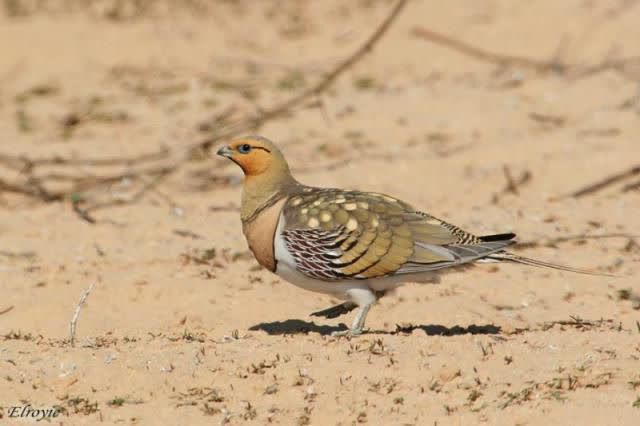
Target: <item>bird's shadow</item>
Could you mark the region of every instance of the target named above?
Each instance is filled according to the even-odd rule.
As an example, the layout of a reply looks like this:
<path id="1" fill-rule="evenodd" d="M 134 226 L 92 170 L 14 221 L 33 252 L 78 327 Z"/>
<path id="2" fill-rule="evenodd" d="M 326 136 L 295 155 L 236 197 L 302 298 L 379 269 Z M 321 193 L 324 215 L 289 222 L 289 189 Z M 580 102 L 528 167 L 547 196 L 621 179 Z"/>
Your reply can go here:
<path id="1" fill-rule="evenodd" d="M 477 335 L 493 335 L 501 333 L 501 327 L 492 324 L 478 325 L 473 324 L 465 327 L 459 326 L 448 327 L 443 325 L 431 324 L 429 325 L 413 325 L 403 326 L 397 325 L 395 331 L 377 330 L 369 330 L 367 334 L 384 334 L 391 335 L 412 333 L 415 330 L 423 330 L 427 336 L 455 336 L 468 334 Z M 321 335 L 329 335 L 336 331 L 343 331 L 349 329 L 343 322 L 336 326 L 326 325 L 317 325 L 316 323 L 297 319 L 290 319 L 290 320 L 260 323 L 250 327 L 249 330 L 254 331 L 263 331 L 270 335 L 300 334 L 317 333 Z"/>
<path id="2" fill-rule="evenodd" d="M 323 325 L 318 325 L 313 322 L 305 321 L 297 319 L 291 319 L 283 321 L 277 321 L 265 323 L 260 323 L 250 327 L 249 330 L 254 331 L 264 331 L 270 335 L 299 334 L 317 333 L 321 335 L 329 335 L 336 331 L 343 331 L 349 329 L 346 325 L 342 323 L 337 326 Z"/>

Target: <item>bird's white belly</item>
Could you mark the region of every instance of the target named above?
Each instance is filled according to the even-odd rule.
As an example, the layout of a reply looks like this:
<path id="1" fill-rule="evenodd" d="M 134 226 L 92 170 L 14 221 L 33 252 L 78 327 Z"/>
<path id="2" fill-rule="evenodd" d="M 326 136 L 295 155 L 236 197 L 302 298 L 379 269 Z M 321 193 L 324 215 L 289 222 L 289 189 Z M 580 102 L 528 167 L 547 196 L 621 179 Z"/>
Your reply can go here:
<path id="1" fill-rule="evenodd" d="M 277 265 L 276 274 L 288 282 L 306 290 L 322 293 L 329 294 L 342 299 L 348 298 L 347 291 L 353 288 L 365 288 L 366 286 L 359 283 L 355 283 L 351 281 L 324 281 L 311 278 L 299 272 L 293 267 L 283 262 L 279 261 Z"/>
<path id="2" fill-rule="evenodd" d="M 348 291 L 352 289 L 368 289 L 366 282 L 354 280 L 332 281 L 326 281 L 310 277 L 302 273 L 297 269 L 295 259 L 289 252 L 285 242 L 281 235 L 281 230 L 284 225 L 284 217 L 281 217 L 276 230 L 274 238 L 274 256 L 276 260 L 276 268 L 275 273 L 288 282 L 306 290 L 322 293 L 329 294 L 342 299 L 349 299 Z"/>

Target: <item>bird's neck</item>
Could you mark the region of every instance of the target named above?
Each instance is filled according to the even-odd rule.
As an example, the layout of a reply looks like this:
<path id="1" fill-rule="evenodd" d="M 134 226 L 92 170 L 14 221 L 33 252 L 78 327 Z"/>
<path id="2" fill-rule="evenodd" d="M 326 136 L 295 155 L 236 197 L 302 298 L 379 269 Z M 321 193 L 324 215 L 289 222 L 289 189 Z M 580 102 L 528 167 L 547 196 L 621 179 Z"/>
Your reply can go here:
<path id="1" fill-rule="evenodd" d="M 272 174 L 265 174 L 249 176 L 245 177 L 242 194 L 241 209 L 241 218 L 244 223 L 252 220 L 265 208 L 285 196 L 291 193 L 291 191 L 301 186 L 289 173 L 281 173 L 276 175 Z"/>

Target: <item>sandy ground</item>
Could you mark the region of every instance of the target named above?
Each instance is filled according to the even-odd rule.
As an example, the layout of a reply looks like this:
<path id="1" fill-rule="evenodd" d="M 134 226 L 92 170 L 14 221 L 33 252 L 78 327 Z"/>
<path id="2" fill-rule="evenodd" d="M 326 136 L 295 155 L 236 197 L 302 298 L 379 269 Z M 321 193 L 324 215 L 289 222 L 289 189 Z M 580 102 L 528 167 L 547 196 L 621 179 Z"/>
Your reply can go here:
<path id="1" fill-rule="evenodd" d="M 80 219 L 67 201 L 47 203 L 0 190 L 0 423 L 11 422 L 10 407 L 58 408 L 53 424 L 356 424 L 632 425 L 640 423 L 640 330 L 635 291 L 639 291 L 640 248 L 632 237 L 580 239 L 550 245 L 547 240 L 570 235 L 639 234 L 640 191 L 620 192 L 625 181 L 580 198 L 553 198 L 638 164 L 640 124 L 639 73 L 610 70 L 579 77 L 535 72 L 521 66 L 503 69 L 412 36 L 412 29 L 420 25 L 496 52 L 589 65 L 614 57 L 640 56 L 640 4 L 636 1 L 413 1 L 409 4 L 373 52 L 348 71 L 321 97 L 323 108 L 313 99 L 287 116 L 269 121 L 259 132 L 279 142 L 301 182 L 387 192 L 478 234 L 515 231 L 522 242 L 541 242 L 519 252 L 529 256 L 614 273 L 618 278 L 587 276 L 515 265 L 479 266 L 463 273 L 448 273 L 439 286 L 408 284 L 373 307 L 368 322 L 371 333 L 356 339 L 335 339 L 328 334 L 351 322 L 351 316 L 332 320 L 311 319 L 308 314 L 336 302 L 328 297 L 299 290 L 256 266 L 242 237 L 238 211 L 241 176 L 236 166 L 211 156 L 193 155 L 181 168 L 133 203 L 93 211 L 94 225 Z M 48 2 L 50 9 L 15 8 L 23 2 L 4 1 L 0 27 L 0 153 L 31 157 L 97 158 L 132 157 L 165 148 L 175 153 L 210 136 L 225 118 L 254 113 L 307 88 L 360 45 L 386 15 L 392 3 L 384 1 L 262 2 L 165 3 L 129 2 L 89 2 L 91 7 L 73 9 L 73 1 Z M 98 175 L 134 170 L 145 165 L 98 166 L 82 163 L 37 169 L 50 188 L 65 188 L 53 174 Z M 125 178 L 79 195 L 94 200 L 127 199 L 141 181 Z M 75 348 L 69 344 L 69 324 L 82 292 L 94 283 L 78 321 Z M 506 165 L 515 179 L 530 174 L 516 193 L 504 193 Z M 0 165 L 1 180 L 24 180 L 25 172 Z"/>

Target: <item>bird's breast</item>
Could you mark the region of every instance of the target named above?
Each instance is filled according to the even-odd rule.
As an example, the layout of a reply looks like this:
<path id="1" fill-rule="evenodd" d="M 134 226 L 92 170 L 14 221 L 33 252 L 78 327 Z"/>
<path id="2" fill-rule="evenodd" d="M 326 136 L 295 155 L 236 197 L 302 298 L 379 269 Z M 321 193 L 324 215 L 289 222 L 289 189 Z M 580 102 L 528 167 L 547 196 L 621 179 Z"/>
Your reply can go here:
<path id="1" fill-rule="evenodd" d="M 243 223 L 243 231 L 249 247 L 258 262 L 263 266 L 273 272 L 276 268 L 276 263 L 274 249 L 274 240 L 280 217 L 283 206 L 286 201 L 286 197 L 266 208 L 250 221 Z"/>

